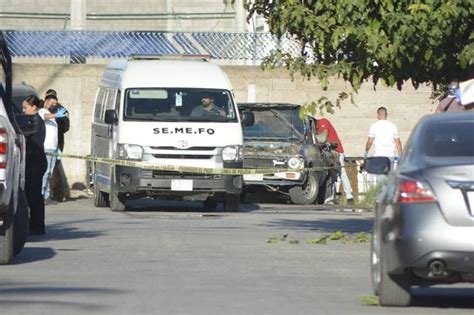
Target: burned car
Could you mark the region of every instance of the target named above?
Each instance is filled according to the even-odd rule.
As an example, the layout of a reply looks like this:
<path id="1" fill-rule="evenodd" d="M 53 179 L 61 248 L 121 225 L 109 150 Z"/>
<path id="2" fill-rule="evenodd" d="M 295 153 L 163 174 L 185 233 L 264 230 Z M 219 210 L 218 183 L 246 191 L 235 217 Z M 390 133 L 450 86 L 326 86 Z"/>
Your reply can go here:
<path id="1" fill-rule="evenodd" d="M 302 204 L 323 203 L 332 192 L 337 178 L 340 167 L 338 157 L 333 147 L 323 140 L 319 142 L 316 132 L 316 118 L 305 116 L 303 120 L 299 118 L 300 105 L 275 103 L 240 103 L 238 109 L 244 118 L 253 122 L 244 127 L 244 146 L 243 150 L 244 168 L 265 169 L 295 169 L 295 171 L 278 172 L 266 174 L 248 174 L 244 176 L 245 191 L 253 191 L 260 188 L 289 195 L 292 202 L 296 204 Z M 302 168 L 315 168 L 314 170 L 296 171 Z"/>

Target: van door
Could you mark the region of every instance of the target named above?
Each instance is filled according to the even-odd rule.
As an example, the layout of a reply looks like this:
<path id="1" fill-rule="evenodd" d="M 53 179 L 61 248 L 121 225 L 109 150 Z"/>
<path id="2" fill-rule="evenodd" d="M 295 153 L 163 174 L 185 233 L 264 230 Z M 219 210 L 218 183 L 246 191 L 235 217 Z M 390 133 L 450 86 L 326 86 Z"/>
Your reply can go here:
<path id="1" fill-rule="evenodd" d="M 120 99 L 120 94 L 116 89 L 100 87 L 97 95 L 94 113 L 94 118 L 92 124 L 92 146 L 91 150 L 92 156 L 107 158 L 114 158 L 114 149 L 116 146 L 116 130 L 117 126 L 106 124 L 104 120 L 105 111 L 109 109 L 115 109 L 116 103 L 118 103 Z M 95 176 L 94 180 L 98 185 L 100 190 L 106 192 L 110 192 L 112 168 L 111 164 L 96 163 L 95 166 Z"/>

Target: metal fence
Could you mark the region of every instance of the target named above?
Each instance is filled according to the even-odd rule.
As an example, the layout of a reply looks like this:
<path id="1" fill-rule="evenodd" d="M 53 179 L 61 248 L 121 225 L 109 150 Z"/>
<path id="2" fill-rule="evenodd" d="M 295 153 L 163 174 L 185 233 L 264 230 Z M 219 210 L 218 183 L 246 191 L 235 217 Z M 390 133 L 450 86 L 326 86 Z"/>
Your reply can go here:
<path id="1" fill-rule="evenodd" d="M 140 32 L 105 32 L 83 31 L 5 31 L 5 36 L 13 57 L 61 57 L 84 58 L 92 57 L 105 58 L 121 58 L 136 55 L 186 54 L 195 55 L 209 55 L 216 59 L 239 60 L 261 60 L 275 50 L 279 49 L 286 53 L 294 55 L 298 54 L 300 50 L 298 43 L 287 37 L 279 39 L 268 33 L 240 33 L 196 32 L 192 33 Z"/>

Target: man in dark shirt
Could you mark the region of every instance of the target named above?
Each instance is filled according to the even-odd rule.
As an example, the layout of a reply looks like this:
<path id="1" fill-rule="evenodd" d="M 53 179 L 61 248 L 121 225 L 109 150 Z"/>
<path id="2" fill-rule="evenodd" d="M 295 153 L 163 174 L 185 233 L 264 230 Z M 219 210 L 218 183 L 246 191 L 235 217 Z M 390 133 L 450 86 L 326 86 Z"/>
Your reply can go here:
<path id="1" fill-rule="evenodd" d="M 201 100 L 201 105 L 193 109 L 192 113 L 191 111 L 191 116 L 195 117 L 198 116 L 207 116 L 211 115 L 214 116 L 216 115 L 225 116 L 225 111 L 214 104 L 214 99 L 209 95 L 204 95 Z"/>

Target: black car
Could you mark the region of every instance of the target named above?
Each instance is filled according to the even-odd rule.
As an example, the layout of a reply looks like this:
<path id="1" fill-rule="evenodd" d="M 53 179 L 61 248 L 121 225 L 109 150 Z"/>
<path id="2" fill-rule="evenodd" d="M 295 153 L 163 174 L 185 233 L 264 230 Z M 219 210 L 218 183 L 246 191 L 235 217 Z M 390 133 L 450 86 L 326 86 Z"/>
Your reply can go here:
<path id="1" fill-rule="evenodd" d="M 322 203 L 331 192 L 340 168 L 338 156 L 326 142 L 319 142 L 316 133 L 316 121 L 313 117 L 305 116 L 302 120 L 299 116 L 301 105 L 293 104 L 270 103 L 241 103 L 238 109 L 243 116 L 252 114 L 253 124 L 244 127 L 244 147 L 243 151 L 244 161 L 244 168 L 269 169 L 290 169 L 290 171 L 261 174 L 249 174 L 244 176 L 245 190 L 250 190 L 260 187 L 272 191 L 288 194 L 292 202 L 296 204 L 311 204 L 317 202 Z M 297 171 L 302 168 L 314 168 L 313 170 Z M 295 169 L 294 173 L 291 169 Z"/>
<path id="2" fill-rule="evenodd" d="M 461 282 L 474 282 L 474 112 L 462 112 L 460 113 L 444 113 L 425 117 L 416 126 L 409 139 L 397 169 L 389 175 L 377 199 L 375 214 L 371 255 L 372 276 L 375 293 L 379 296 L 381 305 L 396 306 L 405 306 L 411 303 L 411 285 L 419 285 L 423 286 Z M 391 168 L 389 158 L 378 157 L 368 159 L 365 164 L 365 168 L 368 172 L 378 174 L 387 174 Z"/>

